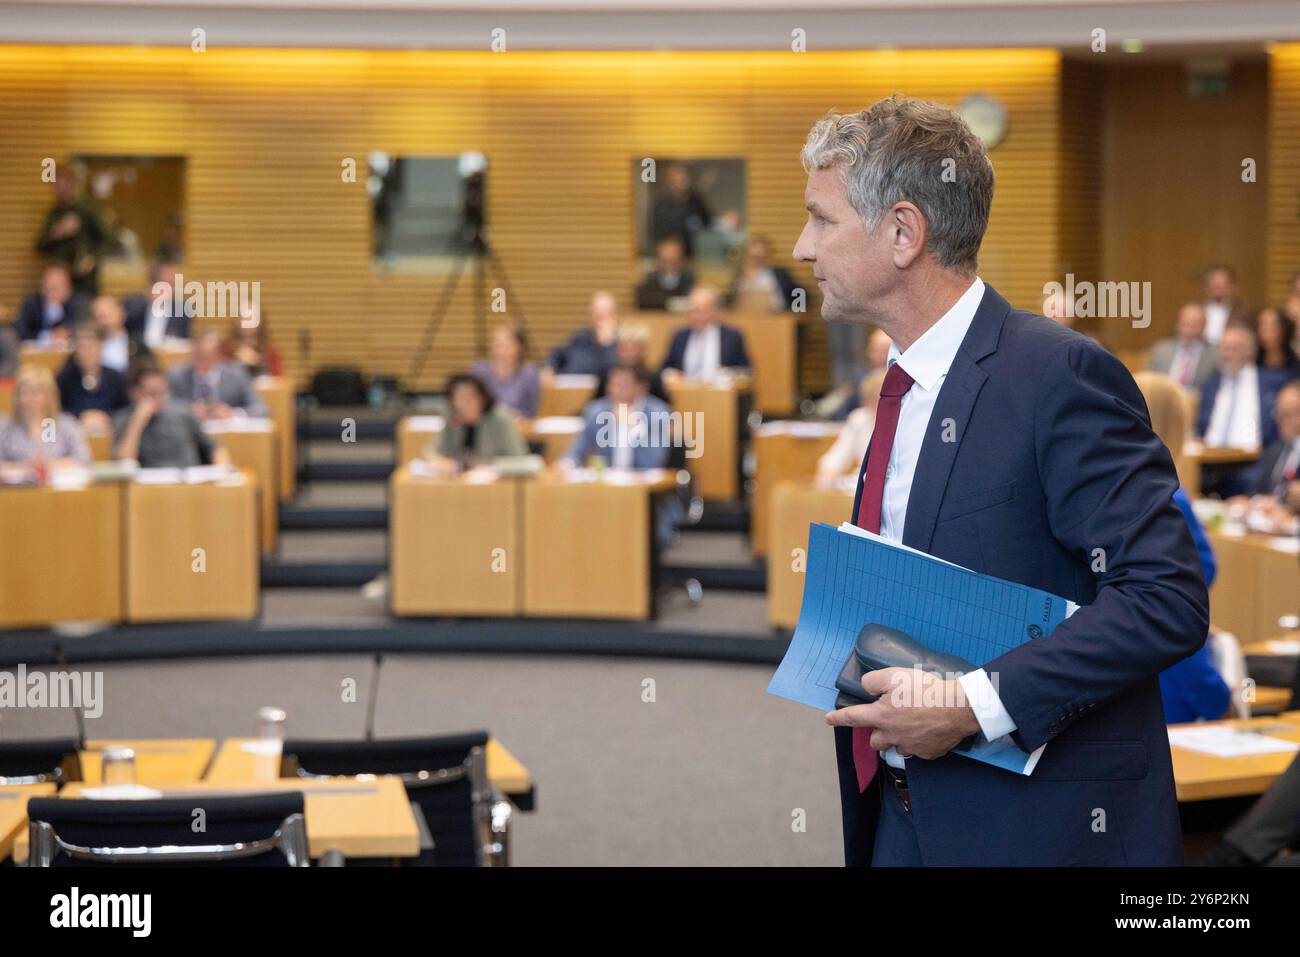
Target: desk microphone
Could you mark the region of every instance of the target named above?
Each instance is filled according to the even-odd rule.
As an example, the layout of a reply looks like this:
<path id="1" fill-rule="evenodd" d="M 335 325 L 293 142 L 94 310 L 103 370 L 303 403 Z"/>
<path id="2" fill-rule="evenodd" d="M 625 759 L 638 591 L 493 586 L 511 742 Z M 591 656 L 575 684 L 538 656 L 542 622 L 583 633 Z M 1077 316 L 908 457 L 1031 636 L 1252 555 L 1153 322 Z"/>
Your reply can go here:
<path id="1" fill-rule="evenodd" d="M 374 725 L 379 687 L 379 681 L 383 660 L 383 652 L 375 652 L 374 657 L 374 667 L 372 674 L 370 693 L 367 704 L 367 714 L 364 735 L 365 740 L 370 741 L 374 740 Z"/>

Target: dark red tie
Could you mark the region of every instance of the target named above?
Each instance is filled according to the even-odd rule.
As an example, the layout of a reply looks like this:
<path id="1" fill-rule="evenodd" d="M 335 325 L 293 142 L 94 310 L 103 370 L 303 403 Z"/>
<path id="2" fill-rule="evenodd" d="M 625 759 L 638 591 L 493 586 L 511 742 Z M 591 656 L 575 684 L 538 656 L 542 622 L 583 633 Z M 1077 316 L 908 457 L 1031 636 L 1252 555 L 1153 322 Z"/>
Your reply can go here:
<path id="1" fill-rule="evenodd" d="M 863 480 L 863 489 L 855 522 L 857 526 L 877 534 L 881 529 L 881 515 L 887 468 L 896 432 L 903 397 L 915 382 L 896 361 L 889 369 L 883 382 Z M 878 768 L 879 754 L 870 746 L 871 728 L 855 726 L 852 730 L 852 750 L 860 791 L 864 791 L 873 779 Z"/>

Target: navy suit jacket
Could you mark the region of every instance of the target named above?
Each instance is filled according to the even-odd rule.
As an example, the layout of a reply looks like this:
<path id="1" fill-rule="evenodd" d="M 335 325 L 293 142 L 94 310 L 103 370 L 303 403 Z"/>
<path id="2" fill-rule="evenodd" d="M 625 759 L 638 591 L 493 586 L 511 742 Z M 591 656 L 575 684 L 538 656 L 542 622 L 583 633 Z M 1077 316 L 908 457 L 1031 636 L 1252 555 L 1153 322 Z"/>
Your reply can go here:
<path id="1" fill-rule="evenodd" d="M 742 330 L 719 322 L 720 336 L 720 362 L 723 367 L 740 368 L 751 368 Z M 667 355 L 660 370 L 671 368 L 683 371 L 686 351 L 692 329 L 687 326 L 676 331 L 672 337 Z"/>
<path id="2" fill-rule="evenodd" d="M 19 315 L 15 323 L 15 330 L 21 340 L 35 340 L 44 329 L 44 312 L 45 300 L 39 292 L 28 295 L 21 304 Z M 63 318 L 51 328 L 59 328 L 89 316 L 89 300 L 82 294 L 74 293 L 65 305 Z"/>
<path id="3" fill-rule="evenodd" d="M 143 294 L 133 294 L 122 299 L 125 316 L 125 330 L 133 337 L 143 340 L 152 303 L 150 296 Z M 179 314 L 169 315 L 165 330 L 166 337 L 186 339 L 191 337 L 191 318 L 182 310 Z"/>
<path id="4" fill-rule="evenodd" d="M 1262 448 L 1266 448 L 1279 437 L 1274 413 L 1276 395 L 1287 382 L 1285 370 L 1272 369 L 1256 366 L 1259 397 L 1259 418 Z M 1201 387 L 1196 427 L 1196 434 L 1203 438 L 1209 426 L 1217 393 L 1222 381 L 1221 373 L 1215 372 Z"/>
<path id="5" fill-rule="evenodd" d="M 914 821 L 924 863 L 948 865 L 1169 865 L 1181 862 L 1181 833 L 1157 674 L 1202 647 L 1208 628 L 1208 597 L 1195 546 L 1173 496 L 1179 484 L 1169 452 L 1151 430 L 1145 402 L 1123 363 L 1088 338 L 1043 317 L 1015 310 L 990 285 L 952 364 L 927 427 L 909 497 L 902 543 L 977 571 L 1053 592 L 1084 606 L 1047 636 L 1029 641 L 985 665 L 1027 751 L 1048 745 L 1032 775 L 1026 777 L 955 755 L 906 762 Z M 870 864 L 879 805 L 878 788 L 858 795 L 847 729 L 836 729 L 847 864 Z"/>

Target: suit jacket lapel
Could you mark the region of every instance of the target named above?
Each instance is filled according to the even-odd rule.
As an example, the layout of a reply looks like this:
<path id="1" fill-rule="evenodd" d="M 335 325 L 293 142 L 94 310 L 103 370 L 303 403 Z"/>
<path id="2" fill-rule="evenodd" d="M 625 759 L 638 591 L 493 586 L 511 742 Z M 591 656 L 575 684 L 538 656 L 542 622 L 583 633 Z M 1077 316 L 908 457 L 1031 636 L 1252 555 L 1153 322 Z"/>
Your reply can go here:
<path id="1" fill-rule="evenodd" d="M 930 549 L 940 507 L 949 482 L 949 477 L 978 396 L 989 375 L 977 363 L 996 351 L 998 338 L 1011 306 L 992 286 L 987 287 L 970 326 L 942 384 L 925 433 L 909 495 L 903 538 L 904 544 L 925 551 Z"/>

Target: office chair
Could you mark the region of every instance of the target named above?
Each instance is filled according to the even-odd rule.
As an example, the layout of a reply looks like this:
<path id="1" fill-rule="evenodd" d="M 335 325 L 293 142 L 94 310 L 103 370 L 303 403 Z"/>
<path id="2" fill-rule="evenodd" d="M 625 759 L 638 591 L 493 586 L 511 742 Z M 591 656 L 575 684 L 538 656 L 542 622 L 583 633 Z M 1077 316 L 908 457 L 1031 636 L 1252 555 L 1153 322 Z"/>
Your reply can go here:
<path id="1" fill-rule="evenodd" d="M 293 867 L 309 867 L 303 795 L 300 791 L 218 797 L 197 796 L 180 798 L 117 800 L 34 798 L 28 802 L 29 832 L 29 867 L 74 866 L 129 866 L 205 865 Z M 204 830 L 195 833 L 196 809 L 204 812 Z"/>
<path id="2" fill-rule="evenodd" d="M 513 809 L 510 802 L 496 792 L 487 778 L 486 747 L 490 737 L 486 730 L 446 736 L 372 740 L 285 740 L 283 747 L 283 777 L 324 778 L 340 775 L 393 775 L 401 778 L 422 830 L 421 853 L 415 864 L 426 866 L 509 866 L 509 832 Z"/>
<path id="3" fill-rule="evenodd" d="M 60 738 L 5 742 L 0 742 L 0 785 L 11 785 L 53 782 L 60 786 L 65 782 L 82 779 L 78 741 L 72 738 Z"/>

